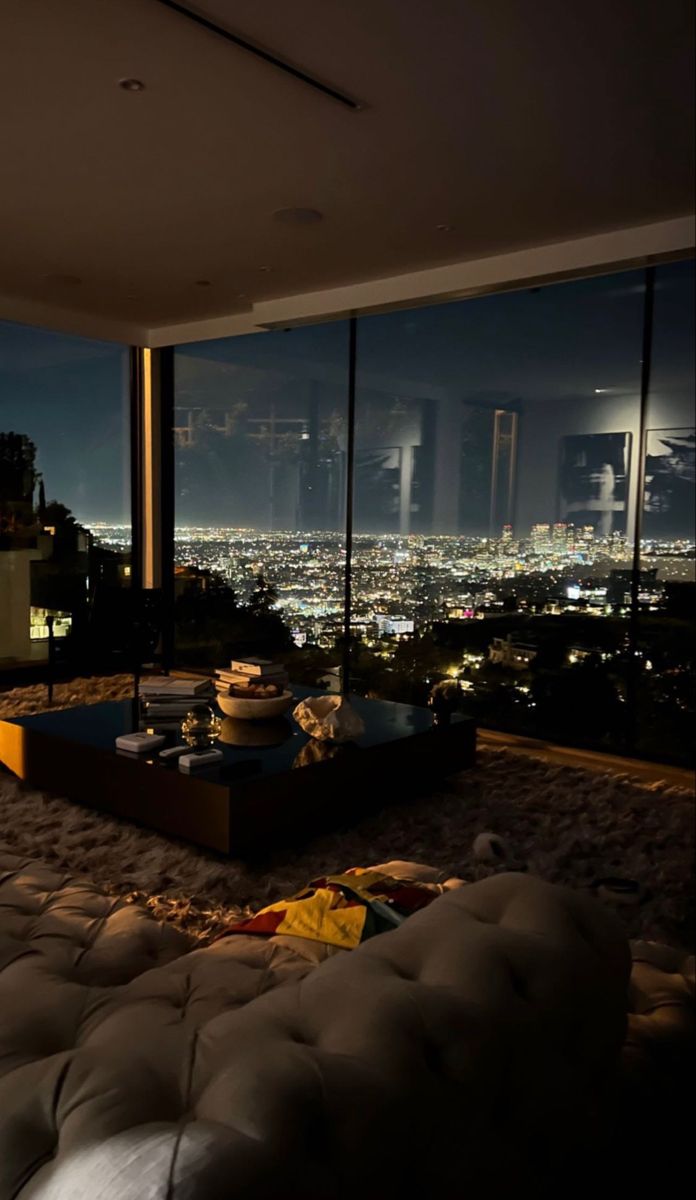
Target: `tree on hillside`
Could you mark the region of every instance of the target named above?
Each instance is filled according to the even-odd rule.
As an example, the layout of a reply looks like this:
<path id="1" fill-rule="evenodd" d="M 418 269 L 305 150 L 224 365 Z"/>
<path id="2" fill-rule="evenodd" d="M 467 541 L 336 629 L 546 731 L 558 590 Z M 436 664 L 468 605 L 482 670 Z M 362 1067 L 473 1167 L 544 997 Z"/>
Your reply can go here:
<path id="1" fill-rule="evenodd" d="M 249 611 L 254 615 L 259 616 L 267 615 L 273 611 L 278 599 L 278 593 L 276 587 L 266 579 L 263 573 L 259 573 L 255 580 L 255 587 L 250 596 L 248 604 Z"/>

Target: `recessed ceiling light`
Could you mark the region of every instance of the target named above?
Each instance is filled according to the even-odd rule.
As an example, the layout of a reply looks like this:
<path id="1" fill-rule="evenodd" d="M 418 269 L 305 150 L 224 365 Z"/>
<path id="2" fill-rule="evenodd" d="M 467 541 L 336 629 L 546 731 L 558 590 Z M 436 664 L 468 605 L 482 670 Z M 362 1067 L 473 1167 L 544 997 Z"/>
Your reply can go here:
<path id="1" fill-rule="evenodd" d="M 312 208 L 290 207 L 277 210 L 273 213 L 273 219 L 281 223 L 300 225 L 309 225 L 321 222 L 323 218 L 323 214 L 319 210 Z"/>
<path id="2" fill-rule="evenodd" d="M 206 279 L 200 279 L 195 281 L 195 286 L 202 288 L 205 288 L 211 286 L 211 281 Z"/>
<path id="3" fill-rule="evenodd" d="M 141 92 L 145 90 L 145 85 L 143 81 L 136 78 L 123 78 L 118 81 L 118 86 L 123 90 L 130 92 Z"/>
<path id="4" fill-rule="evenodd" d="M 46 282 L 56 285 L 70 287 L 77 286 L 82 283 L 82 279 L 75 275 L 69 274 L 58 273 L 45 276 Z"/>

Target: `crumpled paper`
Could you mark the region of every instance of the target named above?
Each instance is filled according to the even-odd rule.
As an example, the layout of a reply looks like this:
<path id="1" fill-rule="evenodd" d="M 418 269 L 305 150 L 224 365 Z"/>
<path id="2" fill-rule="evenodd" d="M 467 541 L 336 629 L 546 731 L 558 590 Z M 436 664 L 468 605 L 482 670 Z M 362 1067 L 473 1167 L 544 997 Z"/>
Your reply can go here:
<path id="1" fill-rule="evenodd" d="M 359 737 L 365 730 L 364 722 L 345 697 L 334 695 L 308 698 L 300 702 L 293 711 L 293 716 L 304 732 L 320 741 L 346 742 Z"/>

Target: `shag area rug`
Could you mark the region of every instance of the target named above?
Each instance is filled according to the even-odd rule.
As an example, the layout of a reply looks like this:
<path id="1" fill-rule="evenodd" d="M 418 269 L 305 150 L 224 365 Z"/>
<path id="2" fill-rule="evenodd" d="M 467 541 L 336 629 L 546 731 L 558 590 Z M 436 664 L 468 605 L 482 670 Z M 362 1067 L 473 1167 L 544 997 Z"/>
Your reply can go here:
<path id="1" fill-rule="evenodd" d="M 653 939 L 689 948 L 693 943 L 693 795 L 659 785 L 646 788 L 625 778 L 554 766 L 502 751 L 482 751 L 477 767 L 450 780 L 448 790 L 386 808 L 353 828 L 318 837 L 299 851 L 278 852 L 252 864 L 223 858 L 55 797 L 26 789 L 8 776 L 0 777 L 0 842 L 14 851 L 86 877 L 110 893 L 143 902 L 157 915 L 205 941 L 222 931 L 229 920 L 293 893 L 314 877 L 346 867 L 404 858 L 440 867 L 444 877 L 457 876 L 472 881 L 504 868 L 526 869 L 551 881 L 589 889 L 600 877 L 619 876 L 638 880 L 644 892 L 637 906 L 617 908 L 629 936 Z M 509 852 L 505 864 L 480 862 L 472 850 L 475 837 L 486 830 L 498 833 Z"/>
<path id="2" fill-rule="evenodd" d="M 77 678 L 65 683 L 59 683 L 54 686 L 53 701 L 50 711 L 110 700 L 124 699 L 133 696 L 133 675 L 122 674 L 108 677 Z M 46 684 L 35 684 L 0 692 L 0 718 L 26 716 L 48 709 L 48 696 Z"/>
<path id="3" fill-rule="evenodd" d="M 450 875 L 472 881 L 503 869 L 525 869 L 553 882 L 591 890 L 599 879 L 616 876 L 636 880 L 642 889 L 638 904 L 616 907 L 629 936 L 657 940 L 692 949 L 694 938 L 694 793 L 662 783 L 646 784 L 626 776 L 556 765 L 508 751 L 480 749 L 477 766 L 449 780 L 445 788 L 411 802 L 388 806 L 351 828 L 318 837 L 300 850 L 272 852 L 265 860 L 248 863 L 227 859 L 56 797 L 25 788 L 7 773 L 0 774 L 0 842 L 14 851 L 88 878 L 111 894 L 143 902 L 159 918 L 171 922 L 204 942 L 220 933 L 230 920 L 296 892 L 312 878 L 347 867 L 403 859 L 427 863 Z M 54 708 L 131 695 L 132 679 L 122 676 L 104 680 L 77 680 L 56 688 Z M 0 716 L 38 711 L 45 707 L 46 688 L 22 688 L 0 695 Z M 506 852 L 503 862 L 482 862 L 472 845 L 483 831 L 497 834 Z"/>

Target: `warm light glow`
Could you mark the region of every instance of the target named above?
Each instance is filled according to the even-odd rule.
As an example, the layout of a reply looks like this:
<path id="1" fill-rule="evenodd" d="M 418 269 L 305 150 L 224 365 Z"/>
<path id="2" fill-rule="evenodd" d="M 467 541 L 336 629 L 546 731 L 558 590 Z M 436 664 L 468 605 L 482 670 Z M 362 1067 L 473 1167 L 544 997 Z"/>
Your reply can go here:
<path id="1" fill-rule="evenodd" d="M 144 531 L 143 558 L 143 587 L 148 588 L 156 587 L 155 572 L 155 556 L 154 552 L 155 540 L 154 509 L 153 432 L 154 426 L 153 411 L 152 362 L 151 350 L 145 348 L 142 353 L 143 359 L 143 505 Z"/>

